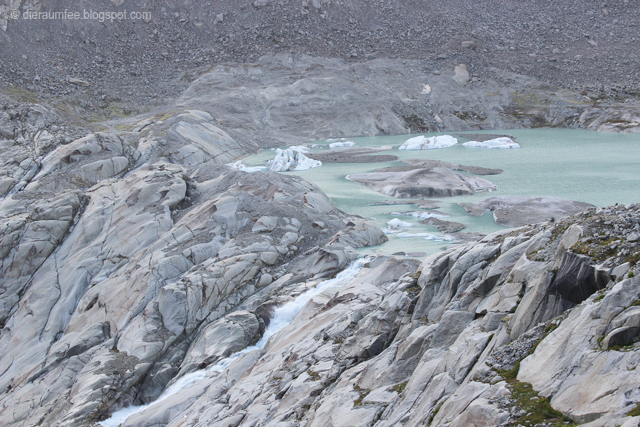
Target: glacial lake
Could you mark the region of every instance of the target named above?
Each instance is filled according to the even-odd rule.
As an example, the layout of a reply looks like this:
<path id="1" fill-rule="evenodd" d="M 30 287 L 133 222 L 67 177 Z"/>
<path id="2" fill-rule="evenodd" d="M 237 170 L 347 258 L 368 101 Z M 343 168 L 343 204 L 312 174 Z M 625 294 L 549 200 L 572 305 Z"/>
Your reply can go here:
<path id="1" fill-rule="evenodd" d="M 320 187 L 340 210 L 375 220 L 384 229 L 390 219 L 397 218 L 414 225 L 404 231 L 410 234 L 430 233 L 437 240 L 428 240 L 423 237 L 400 237 L 396 234 L 388 234 L 389 242 L 376 247 L 362 249 L 363 254 L 391 254 L 397 252 L 424 252 L 431 254 L 442 250 L 452 243 L 435 228 L 418 223 L 419 219 L 403 215 L 391 215 L 392 212 L 420 211 L 417 206 L 410 204 L 378 206 L 374 203 L 393 199 L 344 178 L 349 174 L 371 172 L 379 168 L 405 165 L 399 160 L 412 158 L 441 160 L 452 163 L 503 169 L 503 174 L 482 177 L 497 185 L 498 189 L 494 192 L 440 199 L 438 211 L 450 215 L 445 220 L 460 222 L 467 226 L 462 232 L 490 233 L 505 228 L 495 223 L 491 211 L 480 217 L 471 216 L 456 203 L 479 201 L 486 197 L 505 195 L 540 196 L 555 196 L 589 203 L 599 206 L 640 202 L 640 135 L 604 133 L 582 130 L 554 129 L 520 129 L 454 132 L 459 135 L 474 133 L 512 135 L 521 144 L 520 149 L 497 149 L 475 148 L 461 146 L 465 139 L 460 138 L 457 145 L 448 148 L 429 150 L 397 150 L 410 137 L 419 135 L 432 136 L 453 133 L 441 133 L 389 136 L 346 138 L 360 146 L 374 147 L 391 145 L 394 150 L 377 153 L 397 156 L 399 161 L 372 163 L 325 163 L 320 167 L 307 170 L 281 173 L 298 175 Z M 275 151 L 269 149 L 244 159 L 246 166 L 263 166 L 275 156 Z M 329 141 L 310 141 L 308 145 L 317 144 L 310 152 L 329 149 Z"/>

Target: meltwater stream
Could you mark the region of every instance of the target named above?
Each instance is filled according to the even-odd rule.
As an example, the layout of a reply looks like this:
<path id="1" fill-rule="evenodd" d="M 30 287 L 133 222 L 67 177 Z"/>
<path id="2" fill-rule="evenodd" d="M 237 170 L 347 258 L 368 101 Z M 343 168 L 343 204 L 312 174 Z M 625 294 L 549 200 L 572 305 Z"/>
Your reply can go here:
<path id="1" fill-rule="evenodd" d="M 184 375 L 160 395 L 155 401 L 145 405 L 124 408 L 112 414 L 110 418 L 99 423 L 102 427 L 117 427 L 124 423 L 129 416 L 147 409 L 164 400 L 206 377 L 211 372 L 221 372 L 229 366 L 231 362 L 240 356 L 251 351 L 263 348 L 270 338 L 289 324 L 297 314 L 311 298 L 330 288 L 345 284 L 354 277 L 371 258 L 363 257 L 354 261 L 334 278 L 321 282 L 315 287 L 301 294 L 293 300 L 275 309 L 269 324 L 260 340 L 254 345 L 246 348 L 204 369 Z"/>

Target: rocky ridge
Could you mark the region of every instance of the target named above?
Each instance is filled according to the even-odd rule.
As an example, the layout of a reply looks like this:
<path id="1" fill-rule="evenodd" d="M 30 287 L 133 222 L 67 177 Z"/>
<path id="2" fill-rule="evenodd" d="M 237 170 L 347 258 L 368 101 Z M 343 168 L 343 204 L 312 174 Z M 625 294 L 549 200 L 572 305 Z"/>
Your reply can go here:
<path id="1" fill-rule="evenodd" d="M 85 425 L 115 406 L 135 401 L 147 402 L 156 398 L 172 378 L 216 361 L 231 351 L 210 346 L 218 320 L 237 310 L 241 303 L 249 304 L 252 312 L 246 315 L 232 314 L 223 321 L 242 327 L 247 345 L 259 338 L 269 320 L 269 304 L 278 304 L 347 266 L 357 255 L 356 247 L 379 244 L 387 239 L 381 230 L 368 220 L 349 216 L 335 208 L 322 192 L 304 180 L 263 172 L 248 174 L 219 164 L 237 156 L 237 142 L 208 122 L 208 114 L 188 109 L 167 122 L 166 152 L 153 150 L 154 142 L 141 137 L 135 146 L 110 132 L 90 134 L 36 157 L 40 139 L 25 140 L 24 135 L 4 142 L 7 148 L 26 157 L 19 167 L 9 160 L 2 173 L 10 182 L 0 203 L 3 227 L 0 231 L 2 292 L 0 296 L 1 335 L 0 420 L 1 425 Z M 31 127 L 45 126 L 43 121 L 28 119 Z M 33 398 L 41 401 L 34 409 Z"/>
<path id="2" fill-rule="evenodd" d="M 640 281 L 637 272 L 639 206 L 633 205 L 586 211 L 556 223 L 543 223 L 491 234 L 477 243 L 461 245 L 426 259 L 421 265 L 405 259 L 382 257 L 368 262 L 356 276 L 340 288 L 315 296 L 283 331 L 273 337 L 264 348 L 240 356 L 222 373 L 212 372 L 180 393 L 131 417 L 124 426 L 285 425 L 379 426 L 552 425 L 582 424 L 591 426 L 636 425 L 640 418 L 626 415 L 640 403 L 636 391 L 640 384 L 632 372 L 638 363 Z M 603 244 L 612 249 L 604 263 L 581 254 L 580 243 L 603 233 L 602 221 L 616 222 L 620 236 L 627 236 L 627 243 L 615 246 L 609 242 Z M 623 260 L 633 266 L 621 271 Z"/>
<path id="3" fill-rule="evenodd" d="M 161 104 L 178 95 L 198 71 L 219 64 L 254 63 L 264 54 L 303 53 L 316 57 L 334 58 L 357 64 L 377 58 L 421 60 L 428 69 L 438 72 L 465 63 L 469 79 L 484 79 L 492 67 L 532 77 L 551 85 L 584 92 L 592 101 L 637 99 L 639 59 L 637 49 L 639 10 L 633 0 L 613 2 L 563 0 L 558 2 L 532 1 L 524 5 L 493 0 L 481 3 L 468 0 L 458 0 L 435 4 L 414 1 L 242 0 L 199 2 L 89 0 L 74 7 L 66 3 L 35 0 L 6 0 L 0 3 L 0 52 L 9 65 L 0 69 L 2 85 L 14 85 L 17 93 L 25 89 L 33 96 L 69 97 L 84 108 L 98 114 L 102 108 L 116 110 L 137 109 L 150 104 Z M 106 20 L 23 19 L 23 12 L 62 12 L 66 9 L 71 12 L 147 12 L 146 18 Z M 13 9 L 22 14 L 18 20 L 10 18 Z"/>
<path id="4" fill-rule="evenodd" d="M 423 2 L 233 1 L 201 3 L 84 1 L 88 9 L 137 7 L 152 12 L 152 19 L 110 23 L 10 20 L 11 10 L 57 10 L 58 2 L 0 1 L 0 85 L 0 421 L 3 426 L 92 426 L 125 406 L 159 402 L 125 421 L 127 426 L 345 425 L 513 425 L 583 423 L 593 426 L 638 425 L 639 386 L 635 375 L 639 334 L 638 205 L 614 206 L 487 236 L 477 242 L 460 245 L 422 262 L 401 258 L 369 259 L 356 277 L 313 298 L 285 328 L 260 349 L 241 355 L 222 372 L 203 371 L 261 340 L 278 308 L 345 269 L 358 255 L 356 248 L 381 243 L 386 236 L 370 221 L 339 212 L 318 188 L 300 179 L 263 172 L 248 174 L 222 165 L 262 148 L 346 136 L 547 126 L 633 133 L 640 132 L 637 63 L 637 9 L 631 2 L 528 2 L 525 6 L 460 1 L 430 6 Z M 194 373 L 203 378 L 164 400 L 158 397 Z"/>

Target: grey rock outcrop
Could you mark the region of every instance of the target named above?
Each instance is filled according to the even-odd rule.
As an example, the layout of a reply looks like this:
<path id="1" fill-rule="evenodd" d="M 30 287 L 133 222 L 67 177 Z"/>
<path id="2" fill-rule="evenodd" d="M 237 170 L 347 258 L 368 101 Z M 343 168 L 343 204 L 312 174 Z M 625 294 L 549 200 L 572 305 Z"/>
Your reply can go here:
<path id="1" fill-rule="evenodd" d="M 531 403 L 547 397 L 560 414 L 560 418 L 548 411 L 533 415 L 564 424 L 564 417 L 594 426 L 633 423 L 626 413 L 640 402 L 635 391 L 640 384 L 637 377 L 628 373 L 640 362 L 636 343 L 640 338 L 640 324 L 636 301 L 640 291 L 640 280 L 634 278 L 610 283 L 602 266 L 595 268 L 593 260 L 576 252 L 574 223 L 583 223 L 582 239 L 594 230 L 585 225 L 601 216 L 593 210 L 555 223 L 502 231 L 425 259 L 420 266 L 414 261 L 396 258 L 377 258 L 366 263 L 363 270 L 341 287 L 312 297 L 288 326 L 272 337 L 263 349 L 247 353 L 235 360 L 224 373 L 209 373 L 196 383 L 129 418 L 124 426 L 200 426 L 298 425 L 323 426 L 415 426 L 427 423 L 434 426 L 485 426 L 523 424 L 536 408 Z M 513 385 L 518 381 L 531 383 L 538 393 L 523 402 Z M 569 269 L 584 279 L 567 288 L 561 284 Z M 622 208 L 604 215 L 638 217 L 640 210 Z M 522 323 L 520 312 L 533 312 L 535 318 L 519 333 L 514 332 Z M 516 381 L 500 375 L 522 363 Z M 607 288 L 591 288 L 593 275 L 600 275 Z M 553 301 L 554 310 L 539 302 L 540 297 Z M 553 272 L 556 261 L 560 267 L 557 274 Z"/>
<path id="2" fill-rule="evenodd" d="M 373 172 L 347 175 L 347 179 L 364 185 L 387 196 L 402 198 L 417 198 L 446 197 L 475 194 L 477 192 L 496 190 L 496 186 L 485 179 L 461 174 L 443 166 L 427 167 L 409 166 L 407 167 L 393 167 L 381 169 Z"/>
<path id="3" fill-rule="evenodd" d="M 351 217 L 336 209 L 319 189 L 296 177 L 285 178 L 272 173 L 250 174 L 217 164 L 220 156 L 198 144 L 197 161 L 177 164 L 162 160 L 157 152 L 142 151 L 112 133 L 96 133 L 60 146 L 38 161 L 36 169 L 19 190 L 0 199 L 0 215 L 6 225 L 0 231 L 0 248 L 2 256 L 0 308 L 1 333 L 0 418 L 1 425 L 87 425 L 103 416 L 105 411 L 135 402 L 145 403 L 156 399 L 170 383 L 189 372 L 212 363 L 258 340 L 269 318 L 261 304 L 278 297 L 281 287 L 303 283 L 314 275 L 332 275 L 356 256 L 355 246 L 380 244 L 386 237 L 371 221 Z M 237 311 L 240 304 L 251 299 L 246 311 Z M 200 120 L 204 115 L 189 111 L 192 120 Z M 260 222 L 266 233 L 251 232 Z M 200 172 L 194 168 L 206 163 L 208 167 Z M 320 233 L 313 227 L 324 224 Z M 34 408 L 33 399 L 41 400 Z"/>
<path id="4" fill-rule="evenodd" d="M 492 211 L 496 223 L 511 227 L 516 227 L 550 220 L 560 219 L 566 217 L 593 207 L 593 205 L 587 203 L 554 197 L 542 196 L 533 197 L 521 196 L 499 196 L 495 197 L 488 197 L 480 202 L 472 203 L 459 203 L 468 212 L 473 215 L 479 216 L 488 211 Z"/>

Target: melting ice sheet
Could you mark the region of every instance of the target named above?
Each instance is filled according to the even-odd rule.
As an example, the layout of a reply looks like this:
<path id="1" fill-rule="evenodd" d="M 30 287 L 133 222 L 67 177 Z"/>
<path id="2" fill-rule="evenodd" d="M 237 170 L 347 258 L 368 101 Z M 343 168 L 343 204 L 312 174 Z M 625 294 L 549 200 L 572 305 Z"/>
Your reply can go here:
<path id="1" fill-rule="evenodd" d="M 315 287 L 301 294 L 293 300 L 275 309 L 269 324 L 260 340 L 253 346 L 248 347 L 204 369 L 184 375 L 162 393 L 158 399 L 149 404 L 124 408 L 112 414 L 110 418 L 99 423 L 102 427 L 117 427 L 124 423 L 129 416 L 147 409 L 203 379 L 211 372 L 221 372 L 229 366 L 231 362 L 240 356 L 251 351 L 263 348 L 270 338 L 289 324 L 297 314 L 311 298 L 330 288 L 343 285 L 353 278 L 371 258 L 365 257 L 352 262 L 349 266 L 334 278 L 321 282 Z"/>

